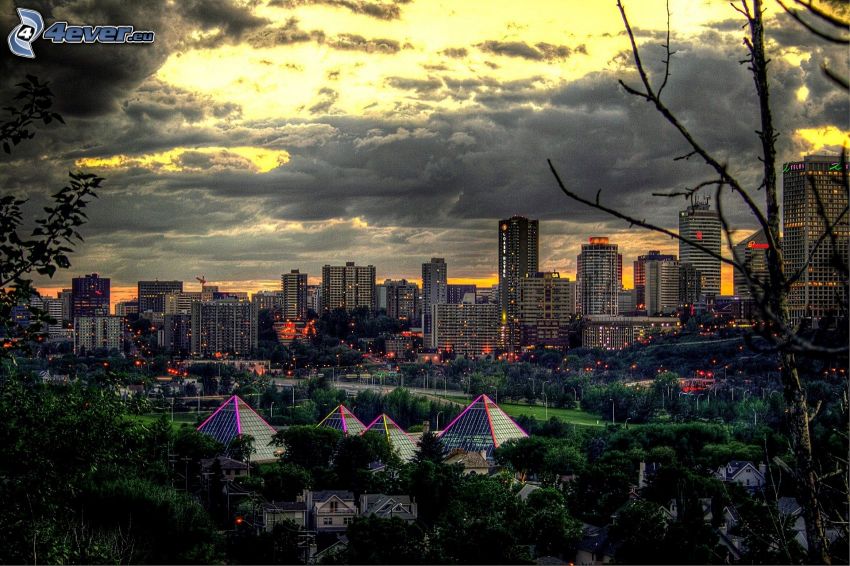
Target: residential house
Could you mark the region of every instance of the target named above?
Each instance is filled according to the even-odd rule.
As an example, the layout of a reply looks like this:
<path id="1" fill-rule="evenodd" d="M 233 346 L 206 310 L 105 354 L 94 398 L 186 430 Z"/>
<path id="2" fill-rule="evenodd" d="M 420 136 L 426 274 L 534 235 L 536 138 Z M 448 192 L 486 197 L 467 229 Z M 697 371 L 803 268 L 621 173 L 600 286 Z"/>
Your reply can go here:
<path id="1" fill-rule="evenodd" d="M 307 518 L 307 507 L 304 501 L 289 502 L 287 501 L 277 502 L 273 501 L 262 505 L 263 520 L 263 524 L 266 531 L 272 531 L 275 525 L 286 520 L 292 521 L 302 529 L 306 528 L 308 523 Z"/>
<path id="2" fill-rule="evenodd" d="M 724 466 L 719 467 L 715 473 L 715 477 L 725 482 L 738 484 L 750 492 L 760 491 L 764 486 L 766 482 L 767 468 L 765 464 L 760 464 L 757 468 L 752 462 L 733 460 Z"/>
<path id="3" fill-rule="evenodd" d="M 303 497 L 310 519 L 311 526 L 318 534 L 325 533 L 341 532 L 346 530 L 358 513 L 353 492 L 338 490 L 325 490 L 323 491 L 305 491 Z"/>
<path id="4" fill-rule="evenodd" d="M 638 483 L 637 487 L 639 490 L 645 488 L 649 482 L 653 480 L 661 467 L 660 463 L 640 461 L 639 466 L 639 470 Z"/>
<path id="5" fill-rule="evenodd" d="M 364 494 L 360 498 L 360 504 L 359 506 L 360 516 L 375 516 L 388 519 L 395 517 L 399 518 L 407 522 L 415 522 L 418 516 L 418 507 L 415 501 L 410 496 L 406 495 Z"/>
<path id="6" fill-rule="evenodd" d="M 222 476 L 222 480 L 229 481 L 242 477 L 247 476 L 249 472 L 249 468 L 248 464 L 225 456 L 219 456 L 215 458 L 205 459 L 201 460 L 201 472 L 204 477 L 208 477 L 212 472 L 214 461 L 218 460 L 221 470 Z"/>
<path id="7" fill-rule="evenodd" d="M 577 546 L 575 565 L 593 565 L 608 564 L 615 561 L 616 547 L 611 542 L 608 537 L 608 531 L 607 527 L 598 527 L 583 522 L 582 537 Z"/>
<path id="8" fill-rule="evenodd" d="M 470 452 L 458 448 L 451 451 L 444 462 L 450 465 L 455 464 L 459 464 L 463 466 L 464 470 L 464 475 L 489 475 L 491 467 L 488 463 L 485 451 L 475 452 Z"/>
<path id="9" fill-rule="evenodd" d="M 526 501 L 529 495 L 540 488 L 540 484 L 529 483 L 525 483 L 517 494 L 518 497 L 524 502 Z"/>

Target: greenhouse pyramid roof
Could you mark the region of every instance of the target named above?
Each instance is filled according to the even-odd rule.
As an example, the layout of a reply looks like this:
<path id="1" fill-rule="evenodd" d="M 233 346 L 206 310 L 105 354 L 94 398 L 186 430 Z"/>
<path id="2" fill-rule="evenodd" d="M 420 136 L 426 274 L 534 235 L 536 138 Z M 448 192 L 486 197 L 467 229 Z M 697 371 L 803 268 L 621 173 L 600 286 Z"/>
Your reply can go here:
<path id="1" fill-rule="evenodd" d="M 471 452 L 479 452 L 484 451 L 487 458 L 493 459 L 493 450 L 509 440 L 527 437 L 527 433 L 508 416 L 500 407 L 487 396 L 482 394 L 474 400 L 439 434 L 445 451 L 449 452 L 455 449 L 461 449 Z"/>
<path id="2" fill-rule="evenodd" d="M 345 434 L 359 435 L 366 429 L 365 425 L 347 408 L 344 405 L 340 404 L 320 422 L 317 426 L 331 428 L 339 430 Z"/>
<path id="3" fill-rule="evenodd" d="M 412 460 L 417 450 L 417 444 L 405 431 L 386 414 L 381 414 L 369 424 L 364 433 L 371 430 L 376 431 L 385 435 L 389 443 L 401 460 L 406 462 Z"/>
<path id="4" fill-rule="evenodd" d="M 228 399 L 196 429 L 200 432 L 211 436 L 226 447 L 237 437 L 241 435 L 249 435 L 253 437 L 255 451 L 251 456 L 251 462 L 263 462 L 276 460 L 280 452 L 280 448 L 269 444 L 277 431 L 259 415 L 243 400 L 235 395 Z"/>

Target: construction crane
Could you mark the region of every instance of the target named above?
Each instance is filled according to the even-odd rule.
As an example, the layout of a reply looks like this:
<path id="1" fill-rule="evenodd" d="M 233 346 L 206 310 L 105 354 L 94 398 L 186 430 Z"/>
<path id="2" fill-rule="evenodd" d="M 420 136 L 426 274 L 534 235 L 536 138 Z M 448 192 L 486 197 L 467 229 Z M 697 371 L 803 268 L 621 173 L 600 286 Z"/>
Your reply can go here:
<path id="1" fill-rule="evenodd" d="M 196 276 L 195 279 L 199 281 L 201 283 L 202 287 L 207 283 L 207 280 L 205 279 L 205 275 L 201 275 L 200 277 Z"/>

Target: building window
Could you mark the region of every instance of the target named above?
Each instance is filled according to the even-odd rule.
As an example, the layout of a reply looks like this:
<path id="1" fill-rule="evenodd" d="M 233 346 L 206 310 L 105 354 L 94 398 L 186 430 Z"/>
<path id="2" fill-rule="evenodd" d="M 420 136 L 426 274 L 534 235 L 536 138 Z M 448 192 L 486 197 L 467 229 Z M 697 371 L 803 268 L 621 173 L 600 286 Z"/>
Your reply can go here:
<path id="1" fill-rule="evenodd" d="M 344 523 L 345 525 L 349 525 L 352 523 L 353 519 L 352 517 L 345 517 L 344 519 Z"/>
<path id="2" fill-rule="evenodd" d="M 332 517 L 324 517 L 323 520 L 323 525 L 331 525 L 333 524 L 333 520 Z"/>

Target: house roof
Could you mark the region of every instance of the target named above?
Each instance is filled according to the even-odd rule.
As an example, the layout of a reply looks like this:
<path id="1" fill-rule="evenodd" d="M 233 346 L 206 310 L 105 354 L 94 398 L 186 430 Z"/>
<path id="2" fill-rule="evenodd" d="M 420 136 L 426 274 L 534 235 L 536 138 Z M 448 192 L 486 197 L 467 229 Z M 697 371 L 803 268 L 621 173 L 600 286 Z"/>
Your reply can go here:
<path id="1" fill-rule="evenodd" d="M 529 435 L 518 425 L 494 402 L 486 395 L 482 394 L 470 403 L 439 435 L 445 451 L 450 453 L 453 449 L 460 448 L 472 452 L 484 451 L 488 460 L 492 459 L 494 450 L 508 440 L 523 438 Z"/>
<path id="2" fill-rule="evenodd" d="M 354 501 L 354 496 L 353 492 L 344 490 L 322 490 L 312 492 L 312 500 L 315 502 L 321 502 L 326 501 L 334 497 L 344 501 Z"/>
<path id="3" fill-rule="evenodd" d="M 301 501 L 297 502 L 285 501 L 271 501 L 273 502 L 264 503 L 263 508 L 268 511 L 300 511 L 307 512 L 306 503 Z"/>
<path id="4" fill-rule="evenodd" d="M 521 488 L 517 495 L 522 501 L 526 501 L 529 495 L 541 487 L 538 485 L 526 483 Z"/>
<path id="5" fill-rule="evenodd" d="M 218 460 L 222 470 L 246 470 L 249 468 L 248 464 L 225 456 L 219 456 L 215 458 L 203 459 L 201 463 L 202 468 L 207 469 L 212 466 L 214 461 Z"/>
<path id="6" fill-rule="evenodd" d="M 613 557 L 617 548 L 608 540 L 608 527 L 598 527 L 587 523 L 583 523 L 582 538 L 577 545 L 577 550 L 588 552 L 599 555 L 603 555 Z"/>
<path id="7" fill-rule="evenodd" d="M 254 439 L 255 453 L 251 455 L 251 461 L 259 462 L 276 461 L 281 452 L 281 448 L 271 445 L 271 440 L 277 431 L 270 425 L 243 400 L 235 394 L 219 406 L 196 430 L 214 438 L 226 447 L 236 438 L 242 435 L 251 435 Z"/>
<path id="8" fill-rule="evenodd" d="M 450 452 L 445 461 L 446 464 L 461 464 L 466 468 L 490 468 L 489 464 L 486 458 L 479 452 L 466 451 L 461 448 L 456 448 Z"/>
<path id="9" fill-rule="evenodd" d="M 412 503 L 410 496 L 403 495 L 368 494 L 363 496 L 361 501 L 365 500 L 365 504 L 360 512 L 367 515 L 390 516 L 407 516 L 414 518 L 411 507 Z"/>
<path id="10" fill-rule="evenodd" d="M 346 435 L 350 434 L 357 435 L 361 434 L 367 428 L 349 409 L 342 404 L 336 407 L 323 419 L 318 423 L 317 427 L 327 427 L 342 431 Z"/>
<path id="11" fill-rule="evenodd" d="M 802 508 L 796 499 L 792 497 L 780 497 L 777 501 L 777 507 L 780 513 L 784 516 L 789 516 L 799 514 L 802 510 Z"/>
<path id="12" fill-rule="evenodd" d="M 727 480 L 731 480 L 747 468 L 752 468 L 754 472 L 760 474 L 758 467 L 750 461 L 730 460 L 727 465 L 718 470 L 721 476 L 725 477 Z"/>
<path id="13" fill-rule="evenodd" d="M 402 461 L 410 461 L 414 458 L 417 448 L 417 443 L 396 423 L 387 414 L 381 414 L 370 423 L 361 434 L 365 434 L 368 430 L 373 430 L 384 434 L 388 442 Z"/>

